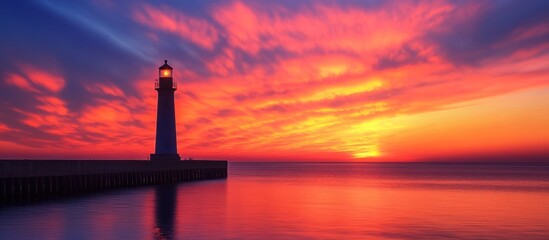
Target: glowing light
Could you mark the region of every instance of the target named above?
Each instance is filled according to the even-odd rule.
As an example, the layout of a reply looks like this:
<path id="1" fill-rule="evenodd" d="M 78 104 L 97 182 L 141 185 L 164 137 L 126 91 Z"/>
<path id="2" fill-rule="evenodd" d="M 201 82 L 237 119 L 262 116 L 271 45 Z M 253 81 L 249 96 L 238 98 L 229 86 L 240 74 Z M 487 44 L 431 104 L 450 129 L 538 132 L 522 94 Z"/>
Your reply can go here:
<path id="1" fill-rule="evenodd" d="M 162 70 L 161 73 L 162 77 L 171 77 L 171 70 L 165 69 L 166 70 Z"/>

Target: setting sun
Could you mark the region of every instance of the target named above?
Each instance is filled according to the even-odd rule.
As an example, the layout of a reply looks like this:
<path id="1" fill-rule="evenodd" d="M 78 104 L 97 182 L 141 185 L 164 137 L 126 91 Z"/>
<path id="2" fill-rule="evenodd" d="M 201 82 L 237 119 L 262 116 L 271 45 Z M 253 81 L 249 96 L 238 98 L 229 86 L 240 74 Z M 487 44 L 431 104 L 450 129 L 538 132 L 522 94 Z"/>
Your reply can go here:
<path id="1" fill-rule="evenodd" d="M 224 158 L 231 160 L 330 161 L 416 161 L 461 156 L 510 154 L 545 155 L 549 145 L 548 111 L 549 93 L 547 45 L 541 40 L 547 31 L 547 24 L 519 22 L 504 29 L 496 20 L 482 22 L 483 18 L 498 19 L 499 3 L 385 1 L 373 6 L 351 2 L 335 3 L 320 1 L 308 4 L 267 2 L 229 1 L 197 4 L 198 12 L 173 4 L 131 3 L 121 15 L 115 5 L 90 3 L 89 10 L 114 16 L 99 21 L 77 5 L 34 4 L 36 8 L 70 22 L 71 41 L 64 44 L 46 38 L 40 45 L 24 44 L 17 39 L 29 39 L 22 30 L 5 37 L 10 46 L 3 45 L 2 94 L 0 139 L 2 155 L 10 157 L 38 157 L 47 153 L 59 158 L 146 158 L 154 142 L 156 104 L 154 78 L 173 78 L 172 88 L 179 82 L 175 98 L 177 126 L 177 148 L 183 157 Z M 76 42 L 89 46 L 76 56 L 60 48 Z M 22 16 L 15 15 L 11 21 L 19 29 L 33 29 Z M 157 77 L 151 71 L 162 59 L 170 59 L 172 67 L 160 68 Z M 85 34 L 94 34 L 100 41 L 96 44 Z M 48 34 L 65 34 L 52 28 Z"/>
<path id="2" fill-rule="evenodd" d="M 284 1 L 262 0 L 183 1 L 58 0 L 4 1 L 0 2 L 0 239 L 14 239 L 418 239 L 549 239 L 549 16 L 549 0 L 506 1 L 450 0 L 344 0 Z"/>

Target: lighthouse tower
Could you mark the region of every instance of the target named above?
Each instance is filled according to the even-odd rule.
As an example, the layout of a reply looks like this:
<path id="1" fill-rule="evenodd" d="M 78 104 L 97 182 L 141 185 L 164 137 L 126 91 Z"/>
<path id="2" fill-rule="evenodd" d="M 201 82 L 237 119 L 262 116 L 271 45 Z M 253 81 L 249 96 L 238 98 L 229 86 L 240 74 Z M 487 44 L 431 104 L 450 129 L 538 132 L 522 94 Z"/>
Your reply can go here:
<path id="1" fill-rule="evenodd" d="M 165 60 L 163 65 L 159 67 L 159 80 L 155 84 L 155 88 L 158 93 L 157 120 L 156 133 L 155 153 L 150 155 L 151 161 L 166 162 L 177 161 L 182 160 L 177 152 L 176 127 L 175 114 L 174 93 L 177 89 L 177 85 L 173 80 L 173 68 L 167 64 L 167 60 Z"/>

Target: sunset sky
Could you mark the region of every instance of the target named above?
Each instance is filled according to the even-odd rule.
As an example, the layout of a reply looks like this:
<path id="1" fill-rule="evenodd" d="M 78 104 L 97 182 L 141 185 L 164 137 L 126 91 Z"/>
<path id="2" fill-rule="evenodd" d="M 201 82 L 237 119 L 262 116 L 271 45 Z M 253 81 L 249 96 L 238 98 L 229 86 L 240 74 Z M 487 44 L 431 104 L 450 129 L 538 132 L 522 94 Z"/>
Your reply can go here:
<path id="1" fill-rule="evenodd" d="M 124 0 L 44 1 L 0 1 L 0 158 L 127 159 L 145 159 L 154 149 L 157 93 L 153 90 L 159 67 L 166 58 L 173 68 L 179 91 L 175 93 L 179 153 L 184 157 L 253 161 L 396 161 L 486 159 L 529 160 L 528 156 L 549 156 L 549 1 L 292 1 L 136 1 Z"/>

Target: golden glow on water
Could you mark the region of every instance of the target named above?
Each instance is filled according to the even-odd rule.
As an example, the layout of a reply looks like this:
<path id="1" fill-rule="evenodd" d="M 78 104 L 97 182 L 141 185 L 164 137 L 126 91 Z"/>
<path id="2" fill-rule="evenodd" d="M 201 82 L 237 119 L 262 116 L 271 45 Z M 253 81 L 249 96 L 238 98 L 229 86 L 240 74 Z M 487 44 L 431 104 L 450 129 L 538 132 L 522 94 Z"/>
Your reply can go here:
<path id="1" fill-rule="evenodd" d="M 274 163 L 266 164 L 230 163 L 229 179 L 187 183 L 175 186 L 165 185 L 124 190 L 26 206 L 0 209 L 0 235 L 7 239 L 58 239 L 62 237 L 104 239 L 149 239 L 154 236 L 178 239 L 283 239 L 383 239 L 406 238 L 424 239 L 445 238 L 468 239 L 543 239 L 549 235 L 549 205 L 549 165 L 407 164 L 327 163 L 323 164 L 301 163 Z"/>

